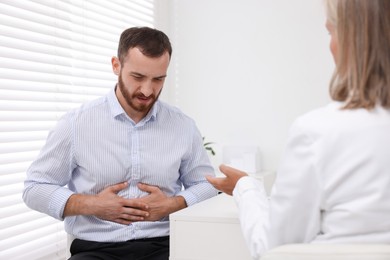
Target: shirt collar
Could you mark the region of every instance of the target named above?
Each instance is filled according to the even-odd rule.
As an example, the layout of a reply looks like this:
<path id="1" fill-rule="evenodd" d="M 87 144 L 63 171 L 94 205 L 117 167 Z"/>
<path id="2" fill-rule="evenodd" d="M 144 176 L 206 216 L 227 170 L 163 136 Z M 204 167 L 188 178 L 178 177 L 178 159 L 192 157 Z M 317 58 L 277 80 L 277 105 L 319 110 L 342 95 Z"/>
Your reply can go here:
<path id="1" fill-rule="evenodd" d="M 115 86 L 107 95 L 107 97 L 108 103 L 110 107 L 111 113 L 114 118 L 119 116 L 122 115 L 127 116 L 126 112 L 124 110 L 120 104 L 117 97 L 115 93 L 116 88 Z M 160 102 L 161 101 L 157 100 L 148 113 L 139 123 L 143 122 L 145 123 L 152 119 L 154 120 L 157 116 L 158 112 L 160 109 Z"/>
<path id="2" fill-rule="evenodd" d="M 126 114 L 119 102 L 117 98 L 115 93 L 116 87 L 112 89 L 111 90 L 107 95 L 107 99 L 111 112 L 111 113 L 114 118 L 122 114 Z"/>

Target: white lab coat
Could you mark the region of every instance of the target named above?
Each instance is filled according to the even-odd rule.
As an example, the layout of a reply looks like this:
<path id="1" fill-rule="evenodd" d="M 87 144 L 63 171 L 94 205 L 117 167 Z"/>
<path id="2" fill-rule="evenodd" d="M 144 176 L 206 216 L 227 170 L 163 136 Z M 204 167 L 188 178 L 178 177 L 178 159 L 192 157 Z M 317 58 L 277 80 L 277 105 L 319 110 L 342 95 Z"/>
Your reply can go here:
<path id="1" fill-rule="evenodd" d="M 266 196 L 263 186 L 258 180 L 250 177 L 241 178 L 232 192 L 239 208 L 240 220 L 244 236 L 254 259 L 258 259 L 267 250 L 282 244 L 295 243 L 352 243 L 357 242 L 380 243 L 390 243 L 390 110 L 378 107 L 370 111 L 363 109 L 341 110 L 342 103 L 334 102 L 324 107 L 313 111 L 297 119 L 291 128 L 287 144 L 270 198 Z"/>

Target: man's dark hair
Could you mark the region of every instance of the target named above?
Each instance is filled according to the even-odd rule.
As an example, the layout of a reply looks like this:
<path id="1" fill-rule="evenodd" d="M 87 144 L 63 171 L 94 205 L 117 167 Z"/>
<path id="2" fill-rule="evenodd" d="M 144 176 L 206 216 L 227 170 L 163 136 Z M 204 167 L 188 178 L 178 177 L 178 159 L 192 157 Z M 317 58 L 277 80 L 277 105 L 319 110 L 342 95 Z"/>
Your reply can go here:
<path id="1" fill-rule="evenodd" d="M 133 27 L 125 30 L 121 33 L 118 49 L 118 58 L 122 64 L 125 59 L 129 49 L 136 47 L 146 56 L 154 58 L 162 56 L 166 52 L 168 52 L 170 57 L 172 53 L 172 49 L 170 41 L 166 34 L 159 30 L 147 27 Z"/>

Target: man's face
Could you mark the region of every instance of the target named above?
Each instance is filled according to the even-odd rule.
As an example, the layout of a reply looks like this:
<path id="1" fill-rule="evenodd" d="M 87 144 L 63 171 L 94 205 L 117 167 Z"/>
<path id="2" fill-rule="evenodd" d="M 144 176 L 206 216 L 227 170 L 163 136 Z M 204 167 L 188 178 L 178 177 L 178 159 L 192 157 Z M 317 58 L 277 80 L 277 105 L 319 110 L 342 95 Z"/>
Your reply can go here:
<path id="1" fill-rule="evenodd" d="M 126 112 L 135 122 L 139 122 L 149 111 L 160 95 L 165 80 L 169 62 L 169 53 L 164 53 L 161 57 L 151 58 L 144 55 L 142 53 L 138 48 L 133 48 L 128 51 L 126 58 L 121 65 L 117 57 L 112 58 L 112 64 L 114 73 L 118 75 L 118 86 L 116 92 L 116 94 L 120 103 Z"/>

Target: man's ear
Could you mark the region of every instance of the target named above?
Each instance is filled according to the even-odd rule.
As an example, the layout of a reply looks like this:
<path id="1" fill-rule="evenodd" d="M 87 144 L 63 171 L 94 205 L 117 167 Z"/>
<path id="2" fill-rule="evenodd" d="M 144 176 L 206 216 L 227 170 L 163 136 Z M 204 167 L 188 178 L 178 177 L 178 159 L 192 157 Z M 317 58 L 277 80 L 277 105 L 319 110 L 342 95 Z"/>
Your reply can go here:
<path id="1" fill-rule="evenodd" d="M 121 69 L 121 65 L 119 60 L 118 58 L 114 56 L 115 57 L 112 57 L 111 61 L 112 65 L 112 69 L 115 75 L 119 75 Z"/>

